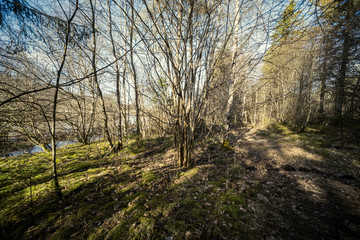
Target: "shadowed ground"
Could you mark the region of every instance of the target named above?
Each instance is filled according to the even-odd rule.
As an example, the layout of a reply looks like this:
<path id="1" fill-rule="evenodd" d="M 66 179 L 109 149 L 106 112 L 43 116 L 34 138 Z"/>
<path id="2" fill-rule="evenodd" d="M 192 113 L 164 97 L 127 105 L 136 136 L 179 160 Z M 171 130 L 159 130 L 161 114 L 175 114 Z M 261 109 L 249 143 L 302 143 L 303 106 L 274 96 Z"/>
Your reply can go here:
<path id="1" fill-rule="evenodd" d="M 109 154 L 105 143 L 99 142 L 88 146 L 72 145 L 62 149 L 59 154 L 60 179 L 65 198 L 59 204 L 51 188 L 51 168 L 50 155 L 43 153 L 18 157 L 4 158 L 0 160 L 1 181 L 0 185 L 1 239 L 275 239 L 360 239 L 359 146 L 349 144 L 343 149 L 337 147 L 337 142 L 318 132 L 313 131 L 297 134 L 286 128 L 278 125 L 276 129 L 258 130 L 244 128 L 233 131 L 230 144 L 224 148 L 214 140 L 209 140 L 207 144 L 198 144 L 194 151 L 195 166 L 188 169 L 180 169 L 174 166 L 174 154 L 171 139 L 165 138 L 143 140 L 141 143 L 129 142 L 126 148 L 117 154 Z"/>

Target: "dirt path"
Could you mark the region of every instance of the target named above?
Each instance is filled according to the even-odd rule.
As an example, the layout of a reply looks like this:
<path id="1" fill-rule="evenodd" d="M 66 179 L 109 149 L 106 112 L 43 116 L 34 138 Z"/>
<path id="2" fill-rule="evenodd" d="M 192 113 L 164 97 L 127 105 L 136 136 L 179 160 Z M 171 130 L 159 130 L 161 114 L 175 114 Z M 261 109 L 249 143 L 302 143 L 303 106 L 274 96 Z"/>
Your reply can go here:
<path id="1" fill-rule="evenodd" d="M 301 140 L 296 140 L 275 134 L 262 134 L 257 130 L 248 130 L 233 131 L 233 142 L 237 160 L 247 169 L 246 176 L 250 185 L 260 190 L 258 197 L 261 203 L 259 208 L 259 227 L 264 227 L 270 234 L 269 239 L 287 238 L 302 239 L 360 239 L 360 175 L 359 160 L 350 152 L 329 148 L 317 148 Z"/>

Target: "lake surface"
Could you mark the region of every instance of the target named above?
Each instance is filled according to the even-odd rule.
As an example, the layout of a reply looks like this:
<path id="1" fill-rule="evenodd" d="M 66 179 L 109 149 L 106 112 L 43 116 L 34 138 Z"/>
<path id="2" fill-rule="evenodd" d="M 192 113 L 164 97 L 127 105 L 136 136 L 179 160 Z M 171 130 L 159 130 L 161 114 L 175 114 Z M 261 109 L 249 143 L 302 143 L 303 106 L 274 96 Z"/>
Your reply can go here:
<path id="1" fill-rule="evenodd" d="M 0 156 L 2 157 L 6 157 L 17 156 L 24 154 L 32 153 L 43 152 L 43 150 L 41 147 L 37 146 L 32 146 L 34 147 L 23 148 L 25 149 L 10 152 L 5 155 Z M 76 141 L 70 141 L 64 140 L 66 141 L 59 141 L 56 145 L 57 149 L 58 148 L 71 144 L 76 143 Z M 49 144 L 50 146 L 52 145 L 50 144 Z"/>

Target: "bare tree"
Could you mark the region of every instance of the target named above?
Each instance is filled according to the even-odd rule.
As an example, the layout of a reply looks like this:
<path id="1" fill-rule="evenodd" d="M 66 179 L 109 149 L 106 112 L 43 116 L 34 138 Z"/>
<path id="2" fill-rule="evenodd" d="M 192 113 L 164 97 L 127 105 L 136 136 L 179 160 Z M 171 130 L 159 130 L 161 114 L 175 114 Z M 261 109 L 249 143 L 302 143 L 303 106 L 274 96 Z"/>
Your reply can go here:
<path id="1" fill-rule="evenodd" d="M 119 61 L 117 61 L 118 57 L 116 46 L 113 34 L 113 25 L 111 7 L 109 0 L 107 0 L 108 9 L 109 25 L 109 32 L 112 49 L 112 53 L 116 61 L 115 65 L 116 83 L 116 98 L 118 110 L 118 121 L 117 134 L 118 142 L 115 150 L 118 151 L 123 147 L 123 140 L 122 119 L 123 105 L 121 102 L 121 81 L 120 83 L 121 74 L 120 70 Z"/>
<path id="2" fill-rule="evenodd" d="M 99 96 L 101 103 L 102 114 L 103 120 L 103 129 L 105 136 L 105 137 L 109 144 L 110 149 L 113 149 L 114 145 L 111 137 L 109 128 L 108 123 L 109 120 L 107 112 L 104 98 L 103 93 L 100 86 L 97 71 L 97 66 L 96 62 L 97 54 L 97 42 L 96 15 L 96 7 L 92 0 L 89 0 L 90 5 L 91 9 L 91 20 L 90 20 L 92 32 L 92 43 L 93 45 L 91 50 L 92 54 L 91 60 L 92 62 L 92 66 L 94 74 L 93 76 L 93 80 L 96 87 L 96 91 Z"/>
<path id="3" fill-rule="evenodd" d="M 146 11 L 146 17 L 137 13 L 140 23 L 136 27 L 139 36 L 143 39 L 152 39 L 151 46 L 149 41 L 144 43 L 151 56 L 151 61 L 148 66 L 152 68 L 150 79 L 154 83 L 152 89 L 158 91 L 154 92 L 170 117 L 175 136 L 175 141 L 178 154 L 178 166 L 186 167 L 191 165 L 191 153 L 194 142 L 194 133 L 205 106 L 210 84 L 213 79 L 215 67 L 218 63 L 228 43 L 231 29 L 226 29 L 225 23 L 231 19 L 232 13 L 227 11 L 229 4 L 225 1 L 211 2 L 213 1 L 195 2 L 177 1 L 169 2 L 156 1 L 154 5 L 149 5 L 146 1 L 142 1 Z M 160 86 L 168 83 L 169 88 Z"/>
<path id="4" fill-rule="evenodd" d="M 129 27 L 130 29 L 130 38 L 129 42 L 130 50 L 130 62 L 133 79 L 134 84 L 135 98 L 136 121 L 136 134 L 141 137 L 141 128 L 140 130 L 141 122 L 140 117 L 139 88 L 138 77 L 136 68 L 134 60 L 134 50 L 135 52 L 133 41 L 134 37 L 135 25 L 136 24 L 135 19 L 135 9 L 134 0 L 130 0 L 131 12 L 130 21 L 131 23 Z"/>
<path id="5" fill-rule="evenodd" d="M 75 2 L 75 7 L 71 15 L 68 18 L 65 12 L 63 13 L 66 17 L 66 30 L 64 43 L 63 50 L 62 58 L 60 62 L 60 65 L 57 71 L 55 85 L 55 91 L 53 100 L 52 117 L 51 138 L 52 150 L 53 172 L 54 181 L 55 189 L 60 199 L 62 198 L 62 195 L 58 180 L 57 170 L 56 157 L 56 118 L 58 98 L 58 95 L 60 87 L 60 80 L 63 69 L 66 59 L 70 40 L 71 28 L 71 24 L 78 10 L 79 4 L 78 0 Z"/>

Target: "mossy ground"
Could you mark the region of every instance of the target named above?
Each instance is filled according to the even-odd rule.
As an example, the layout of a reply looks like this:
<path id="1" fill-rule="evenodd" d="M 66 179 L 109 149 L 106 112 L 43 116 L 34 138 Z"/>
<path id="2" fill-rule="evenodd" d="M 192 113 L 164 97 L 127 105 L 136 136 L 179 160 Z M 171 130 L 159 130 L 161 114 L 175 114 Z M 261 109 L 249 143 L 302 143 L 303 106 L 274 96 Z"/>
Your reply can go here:
<path id="1" fill-rule="evenodd" d="M 58 164 L 59 178 L 64 198 L 60 203 L 57 199 L 52 184 L 51 154 L 41 153 L 0 159 L 1 183 L 1 204 L 1 239 L 145 239 L 163 239 L 171 235 L 174 239 L 209 237 L 222 237 L 229 228 L 234 229 L 232 236 L 245 234 L 251 223 L 239 206 L 246 206 L 247 199 L 244 194 L 230 188 L 226 188 L 224 179 L 214 173 L 209 182 L 210 173 L 216 169 L 212 166 L 199 166 L 187 169 L 180 169 L 174 166 L 172 158 L 171 141 L 166 138 L 148 139 L 139 142 L 132 141 L 119 153 L 108 153 L 108 145 L 104 142 L 99 142 L 86 146 L 75 144 L 60 149 L 58 153 Z M 169 158 L 164 157 L 167 153 Z"/>
<path id="2" fill-rule="evenodd" d="M 324 136 L 316 131 L 309 131 L 299 134 L 284 126 L 279 126 L 280 129 L 270 129 L 246 135 L 239 133 L 238 137 L 228 142 L 225 149 L 220 142 L 205 146 L 199 146 L 194 155 L 195 165 L 185 170 L 174 166 L 175 154 L 171 148 L 172 142 L 169 138 L 145 139 L 140 142 L 130 141 L 120 153 L 109 153 L 106 142 L 97 142 L 87 146 L 76 144 L 60 148 L 58 156 L 59 178 L 64 197 L 62 201 L 58 201 L 52 186 L 51 154 L 41 153 L 0 159 L 0 239 L 167 239 L 232 239 L 290 239 L 301 237 L 317 236 L 332 239 L 347 237 L 351 239 L 359 233 L 355 230 L 359 214 L 348 215 L 342 214 L 336 216 L 352 231 L 348 234 L 331 232 L 329 222 L 335 211 L 324 217 L 315 215 L 314 211 L 321 209 L 325 212 L 331 208 L 347 211 L 358 208 L 358 201 L 345 201 L 348 196 L 357 197 L 356 186 L 359 176 L 354 173 L 356 166 L 356 154 L 344 149 L 331 150 L 339 156 L 344 153 L 351 163 L 342 161 L 338 164 L 316 161 L 316 157 L 326 158 L 328 149 L 311 143 Z M 332 170 L 341 166 L 345 166 L 340 172 L 343 175 L 348 174 L 357 178 L 348 182 L 341 182 L 345 195 L 338 192 L 338 182 L 333 179 Z M 283 142 L 301 145 L 302 152 L 299 156 L 284 152 Z M 338 199 L 339 203 L 332 203 L 327 194 L 331 186 Z M 330 165 L 329 170 L 315 171 L 316 169 L 325 168 L 322 164 Z M 305 227 L 297 226 L 304 221 Z M 328 173 L 331 177 L 324 183 Z M 297 161 L 290 161 L 289 155 Z M 322 233 L 321 228 L 329 232 Z M 307 169 L 306 175 L 301 174 Z M 296 217 L 300 217 L 297 223 Z"/>

